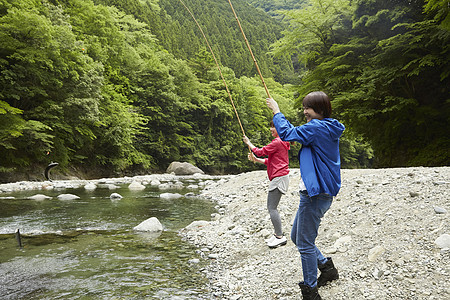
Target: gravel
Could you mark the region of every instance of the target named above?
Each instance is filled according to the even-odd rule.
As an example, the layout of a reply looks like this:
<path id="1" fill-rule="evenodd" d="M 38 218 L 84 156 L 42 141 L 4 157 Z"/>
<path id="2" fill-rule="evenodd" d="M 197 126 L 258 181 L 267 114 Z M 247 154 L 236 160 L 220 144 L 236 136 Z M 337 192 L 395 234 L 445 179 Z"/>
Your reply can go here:
<path id="1" fill-rule="evenodd" d="M 342 188 L 322 221 L 316 243 L 326 256 L 331 256 L 340 273 L 340 278 L 319 289 L 322 299 L 374 299 L 450 299 L 450 244 L 449 208 L 450 167 L 439 167 L 433 168 L 415 167 L 409 168 L 375 169 L 342 169 Z M 203 259 L 211 261 L 203 271 L 209 279 L 212 298 L 223 299 L 301 299 L 301 293 L 297 283 L 302 280 L 300 254 L 288 237 L 299 202 L 298 188 L 299 170 L 292 169 L 290 175 L 290 185 L 288 193 L 282 197 L 279 207 L 284 230 L 288 239 L 287 245 L 270 250 L 263 241 L 272 234 L 273 229 L 266 207 L 268 181 L 266 171 L 256 171 L 229 176 L 206 185 L 201 194 L 217 204 L 218 213 L 211 215 L 211 221 L 196 221 L 179 232 L 182 237 L 196 246 Z"/>

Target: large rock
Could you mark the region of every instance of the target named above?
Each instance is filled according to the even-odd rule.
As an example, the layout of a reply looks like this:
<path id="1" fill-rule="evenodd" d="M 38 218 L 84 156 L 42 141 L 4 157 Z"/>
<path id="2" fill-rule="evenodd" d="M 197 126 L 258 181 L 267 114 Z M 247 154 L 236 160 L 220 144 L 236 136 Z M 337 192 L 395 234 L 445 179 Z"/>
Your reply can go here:
<path id="1" fill-rule="evenodd" d="M 97 186 L 95 183 L 89 183 L 87 184 L 83 187 L 87 190 L 93 191 L 94 190 L 98 187 Z"/>
<path id="2" fill-rule="evenodd" d="M 67 200 L 73 200 L 80 199 L 80 197 L 76 195 L 72 194 L 61 194 L 56 197 L 60 200 L 66 201 Z"/>
<path id="3" fill-rule="evenodd" d="M 47 199 L 51 199 L 52 197 L 41 194 L 38 194 L 34 195 L 26 198 L 28 199 L 35 200 L 39 201 Z"/>
<path id="4" fill-rule="evenodd" d="M 174 173 L 176 175 L 192 175 L 197 173 L 204 174 L 202 170 L 195 166 L 189 163 L 185 162 L 172 162 L 167 169 L 166 172 L 170 174 L 170 173 Z"/>
<path id="5" fill-rule="evenodd" d="M 152 232 L 158 232 L 163 230 L 163 227 L 159 220 L 155 217 L 152 217 L 142 222 L 138 225 L 132 229 L 139 231 Z"/>
<path id="6" fill-rule="evenodd" d="M 165 199 L 169 200 L 176 199 L 183 197 L 184 196 L 178 193 L 161 193 L 160 196 L 161 199 Z"/>
<path id="7" fill-rule="evenodd" d="M 131 190 L 141 190 L 145 189 L 145 186 L 139 182 L 135 181 L 134 181 L 127 187 Z"/>
<path id="8" fill-rule="evenodd" d="M 113 193 L 110 195 L 110 199 L 113 200 L 119 200 L 123 198 L 123 196 L 117 193 Z"/>
<path id="9" fill-rule="evenodd" d="M 442 234 L 442 235 L 438 237 L 435 241 L 435 243 L 438 247 L 442 249 L 449 248 L 450 248 L 450 235 L 448 234 Z"/>

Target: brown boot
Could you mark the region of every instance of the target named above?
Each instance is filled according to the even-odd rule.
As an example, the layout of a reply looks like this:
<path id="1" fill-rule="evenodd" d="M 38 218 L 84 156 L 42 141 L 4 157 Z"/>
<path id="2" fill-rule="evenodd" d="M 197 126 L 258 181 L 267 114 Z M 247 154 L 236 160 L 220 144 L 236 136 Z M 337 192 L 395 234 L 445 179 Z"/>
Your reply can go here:
<path id="1" fill-rule="evenodd" d="M 303 300 L 322 300 L 322 299 L 318 293 L 318 289 L 317 285 L 313 288 L 310 287 L 304 284 L 304 282 L 300 282 L 299 285 L 299 286 L 301 289 Z"/>
<path id="2" fill-rule="evenodd" d="M 321 273 L 319 277 L 317 282 L 317 286 L 320 287 L 326 285 L 328 281 L 329 282 L 339 278 L 338 270 L 335 267 L 331 258 L 332 257 L 327 257 L 328 261 L 322 265 L 318 265 L 318 267 Z"/>

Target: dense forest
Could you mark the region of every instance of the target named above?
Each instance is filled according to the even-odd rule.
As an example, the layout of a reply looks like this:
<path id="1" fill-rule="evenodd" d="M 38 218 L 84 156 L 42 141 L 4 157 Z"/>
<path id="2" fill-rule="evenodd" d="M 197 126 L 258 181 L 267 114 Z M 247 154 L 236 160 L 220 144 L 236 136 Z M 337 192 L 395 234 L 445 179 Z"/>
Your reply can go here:
<path id="1" fill-rule="evenodd" d="M 450 91 L 450 29 L 449 2 L 437 0 L 422 1 L 418 0 L 405 0 L 387 1 L 311 0 L 303 9 L 284 12 L 289 20 L 289 27 L 282 38 L 271 48 L 274 54 L 285 55 L 289 53 L 299 58 L 307 71 L 302 73 L 302 83 L 299 87 L 297 102 L 311 90 L 321 89 L 333 96 L 335 111 L 351 132 L 357 134 L 370 144 L 374 151 L 375 166 L 422 166 L 448 165 L 450 161 Z"/>
<path id="2" fill-rule="evenodd" d="M 225 88 L 213 59 L 192 19 L 178 0 L 0 0 L 0 180 L 7 180 L 8 174 L 40 169 L 51 161 L 59 162 L 61 170 L 81 169 L 91 176 L 126 174 L 163 171 L 174 160 L 191 162 L 210 173 L 239 172 L 256 168 L 246 159 L 247 151 L 242 142 L 242 133 Z M 304 122 L 298 110 L 302 97 L 311 90 L 323 90 L 333 97 L 334 116 L 344 122 L 347 129 L 341 141 L 342 167 L 379 167 L 425 165 L 447 165 L 449 161 L 449 48 L 450 30 L 447 1 L 349 1 L 345 0 L 269 1 L 234 0 L 233 5 L 237 12 L 272 96 L 280 103 L 281 110 L 296 124 Z M 264 101 L 266 95 L 227 1 L 185 0 L 207 35 L 221 66 L 246 133 L 257 146 L 271 141 L 268 126 L 271 116 Z M 293 166 L 300 144 L 291 153 Z"/>
<path id="3" fill-rule="evenodd" d="M 255 7 L 260 9 L 267 13 L 273 17 L 279 19 L 283 19 L 283 15 L 281 11 L 301 9 L 304 4 L 308 2 L 307 0 L 246 0 L 247 2 Z"/>

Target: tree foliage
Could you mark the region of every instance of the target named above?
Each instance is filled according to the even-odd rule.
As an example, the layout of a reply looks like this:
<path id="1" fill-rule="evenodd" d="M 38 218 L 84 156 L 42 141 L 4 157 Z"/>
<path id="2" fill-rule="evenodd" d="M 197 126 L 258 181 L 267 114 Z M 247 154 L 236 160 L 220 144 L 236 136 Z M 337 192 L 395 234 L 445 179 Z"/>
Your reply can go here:
<path id="1" fill-rule="evenodd" d="M 238 119 L 214 62 L 190 16 L 177 1 L 135 0 L 0 0 L 0 172 L 24 171 L 55 161 L 64 169 L 75 166 L 93 170 L 93 175 L 162 171 L 174 160 L 189 161 L 209 172 L 238 172 L 255 168 L 248 160 Z M 311 90 L 324 90 L 332 96 L 336 115 L 348 127 L 340 145 L 343 167 L 366 167 L 374 159 L 379 166 L 426 165 L 448 165 L 449 67 L 447 58 L 449 49 L 448 8 L 443 1 L 348 1 L 314 0 L 298 2 L 249 1 L 273 13 L 275 9 L 288 8 L 289 27 L 281 38 L 282 22 L 276 21 L 242 1 L 233 1 L 272 96 L 289 119 L 299 125 L 303 120 L 293 105 L 294 94 L 298 101 Z M 192 1 L 188 2 L 203 27 L 218 58 L 245 133 L 255 145 L 262 146 L 270 141 L 269 123 L 271 115 L 264 102 L 266 95 L 227 2 Z M 296 163 L 295 155 L 300 144 L 291 151 L 292 165 Z M 285 82 L 301 82 L 296 86 Z"/>
<path id="2" fill-rule="evenodd" d="M 423 8 L 425 3 L 421 1 L 344 1 L 337 6 L 337 1 L 325 0 L 311 0 L 309 6 L 297 11 L 285 13 L 291 18 L 289 31 L 275 46 L 274 52 L 285 51 L 298 54 L 305 62 L 307 69 L 302 78 L 303 82 L 299 90 L 300 99 L 310 90 L 323 89 L 333 96 L 337 115 L 343 119 L 348 129 L 359 135 L 373 147 L 376 161 L 379 166 L 435 165 L 444 165 L 449 163 L 448 149 L 450 144 L 448 135 L 449 129 L 449 44 L 450 32 L 437 20 L 445 20 L 440 6 L 430 6 L 440 11 L 427 14 Z M 314 14 L 316 18 L 307 18 Z M 337 10 L 345 6 L 343 11 Z"/>
<path id="3" fill-rule="evenodd" d="M 188 0 L 184 1 L 200 24 L 208 38 L 219 61 L 224 65 L 230 68 L 235 72 L 237 77 L 245 76 L 250 77 L 257 73 L 252 59 L 228 1 Z M 276 58 L 268 54 L 269 45 L 281 37 L 282 24 L 262 11 L 257 10 L 247 4 L 242 0 L 236 0 L 232 3 L 252 50 L 265 77 L 273 77 L 280 83 L 293 83 L 297 82 L 292 66 L 292 62 L 289 56 L 280 56 Z M 178 58 L 188 59 L 192 57 L 204 47 L 204 41 L 192 18 L 178 0 L 160 1 L 161 6 L 166 13 L 161 15 L 163 26 L 159 37 L 163 46 Z"/>
<path id="4" fill-rule="evenodd" d="M 41 1 L 0 1 L 0 158 L 0 172 L 31 169 L 36 165 L 57 161 L 61 167 L 78 166 L 95 170 L 92 174 L 152 170 L 164 170 L 172 160 L 189 161 L 210 172 L 235 172 L 252 168 L 246 159 L 247 151 L 242 141 L 242 134 L 222 81 L 210 56 L 203 45 L 197 52 L 183 60 L 176 57 L 161 46 L 164 42 L 157 39 L 162 33 L 164 14 L 156 1 L 94 1 L 75 0 Z M 267 141 L 269 137 L 267 123 L 271 116 L 262 101 L 262 89 L 258 80 L 245 77 L 238 79 L 230 68 L 222 67 L 245 124 L 251 134 L 268 133 L 261 140 Z M 290 102 L 284 91 L 285 102 Z"/>

